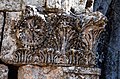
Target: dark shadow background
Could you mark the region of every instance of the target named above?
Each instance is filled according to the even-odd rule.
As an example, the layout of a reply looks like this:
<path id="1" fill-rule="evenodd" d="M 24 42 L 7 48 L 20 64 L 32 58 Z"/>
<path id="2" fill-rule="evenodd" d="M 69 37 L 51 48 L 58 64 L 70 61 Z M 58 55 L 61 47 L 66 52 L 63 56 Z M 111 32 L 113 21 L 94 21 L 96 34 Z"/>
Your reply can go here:
<path id="1" fill-rule="evenodd" d="M 19 79 L 17 77 L 18 71 L 18 67 L 11 65 L 6 64 L 0 60 L 0 64 L 4 64 L 4 65 L 8 66 L 9 71 L 8 74 L 8 79 Z"/>
<path id="2" fill-rule="evenodd" d="M 98 53 L 99 59 L 97 61 L 97 67 L 101 68 L 102 70 L 101 74 L 100 79 L 120 79 L 120 0 L 95 0 L 94 7 L 94 11 L 98 11 L 102 12 L 106 16 L 108 20 L 107 24 L 105 28 L 105 30 L 101 35 L 100 40 L 98 45 L 98 49 L 96 50 Z M 101 60 L 103 61 L 98 61 Z"/>

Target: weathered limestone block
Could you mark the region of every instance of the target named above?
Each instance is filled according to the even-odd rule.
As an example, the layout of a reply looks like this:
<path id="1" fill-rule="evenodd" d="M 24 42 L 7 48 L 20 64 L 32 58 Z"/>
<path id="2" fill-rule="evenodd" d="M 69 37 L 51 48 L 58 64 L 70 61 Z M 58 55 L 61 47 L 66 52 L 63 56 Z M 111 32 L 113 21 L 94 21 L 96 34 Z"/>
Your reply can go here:
<path id="1" fill-rule="evenodd" d="M 0 0 L 0 11 L 6 11 L 4 10 L 9 11 L 17 11 L 21 10 L 21 0 Z"/>
<path id="2" fill-rule="evenodd" d="M 74 13 L 77 14 L 79 14 L 86 11 L 86 8 L 88 11 L 88 8 L 91 13 L 93 10 L 93 8 L 94 0 L 25 0 L 23 1 L 24 3 L 23 7 L 22 5 L 23 9 L 26 5 L 31 5 L 39 7 L 42 6 L 40 7 L 45 6 L 46 8 L 50 8 L 51 10 L 54 9 L 60 9 L 65 12 L 69 14 L 70 14 L 70 10 L 73 9 L 74 9 Z"/>
<path id="3" fill-rule="evenodd" d="M 77 14 L 84 12 L 85 12 L 85 9 L 90 9 L 88 10 L 92 12 L 93 10 L 93 6 L 94 0 L 46 0 L 47 2 L 47 7 L 50 8 L 57 8 L 62 9 L 68 13 L 69 12 L 71 8 L 75 10 L 73 11 Z M 89 7 L 88 5 L 89 2 Z M 86 6 L 87 4 L 87 8 Z M 91 1 L 91 2 L 90 3 L 90 1 Z"/>
<path id="4" fill-rule="evenodd" d="M 42 67 L 30 65 L 25 65 L 27 66 L 23 66 L 19 68 L 18 73 L 18 79 L 99 79 L 99 77 L 101 73 L 100 69 L 98 68 L 92 68 L 76 67 L 49 67 L 51 66 L 46 67 Z"/>
<path id="5" fill-rule="evenodd" d="M 23 7 L 27 5 L 39 6 L 37 7 L 41 6 L 44 6 L 45 4 L 45 0 L 23 0 L 24 4 Z"/>
<path id="6" fill-rule="evenodd" d="M 11 61 L 12 57 L 12 55 L 11 57 L 12 52 L 16 50 L 16 44 L 15 46 L 16 40 L 13 38 L 16 37 L 12 35 L 15 35 L 11 32 L 14 31 L 15 22 L 16 24 L 17 20 L 21 19 L 20 18 L 21 12 L 7 12 L 6 15 L 6 24 L 5 24 L 3 36 L 2 47 L 0 55 L 0 57 L 2 60 L 6 60 L 3 62 Z M 3 20 L 0 20 L 1 22 L 1 26 L 0 26 L 2 29 L 3 25 L 2 27 L 3 23 L 2 24 Z M 1 18 L 4 18 L 4 16 L 1 16 Z M 0 35 L 1 37 L 1 33 Z"/>
<path id="7" fill-rule="evenodd" d="M 76 67 L 65 67 L 64 69 L 63 67 L 64 75 L 64 79 L 99 79 L 100 73 L 101 75 L 101 70 L 98 68 L 90 68 Z"/>
<path id="8" fill-rule="evenodd" d="M 8 79 L 8 67 L 2 64 L 0 64 L 0 79 Z"/>
<path id="9" fill-rule="evenodd" d="M 27 66 L 23 66 L 19 68 L 18 73 L 18 79 L 63 79 L 63 72 L 61 67 L 42 67 L 30 65 L 25 65 Z"/>

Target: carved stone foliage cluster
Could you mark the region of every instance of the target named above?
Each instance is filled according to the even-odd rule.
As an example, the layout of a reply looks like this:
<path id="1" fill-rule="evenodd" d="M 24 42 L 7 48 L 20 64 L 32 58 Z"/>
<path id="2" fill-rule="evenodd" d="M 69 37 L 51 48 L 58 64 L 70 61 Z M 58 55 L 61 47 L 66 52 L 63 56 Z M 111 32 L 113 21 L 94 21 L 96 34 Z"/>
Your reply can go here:
<path id="1" fill-rule="evenodd" d="M 50 65 L 69 66 L 75 65 L 76 66 L 89 66 L 93 67 L 95 64 L 95 54 L 93 51 L 94 46 L 96 41 L 99 36 L 99 35 L 104 28 L 105 23 L 106 19 L 100 12 L 87 13 L 83 13 L 79 15 L 68 15 L 64 13 L 52 13 L 44 15 L 40 13 L 36 13 L 32 12 L 35 14 L 29 16 L 26 14 L 23 18 L 18 21 L 17 22 L 13 21 L 13 24 L 9 31 L 10 31 L 8 34 L 9 36 L 5 38 L 10 38 L 9 41 L 6 39 L 3 40 L 3 42 L 8 42 L 8 49 L 5 49 L 5 45 L 2 46 L 2 52 L 8 52 L 4 54 L 2 54 L 1 59 L 5 62 L 11 64 L 17 65 L 28 64 L 36 64 L 42 66 Z"/>

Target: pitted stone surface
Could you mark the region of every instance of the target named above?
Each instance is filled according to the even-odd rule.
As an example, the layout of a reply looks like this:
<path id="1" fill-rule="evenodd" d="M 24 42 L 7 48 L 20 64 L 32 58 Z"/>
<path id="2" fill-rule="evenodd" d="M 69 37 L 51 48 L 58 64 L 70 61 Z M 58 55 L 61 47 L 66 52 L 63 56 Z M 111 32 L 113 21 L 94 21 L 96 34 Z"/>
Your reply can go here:
<path id="1" fill-rule="evenodd" d="M 92 48 L 92 44 L 95 39 L 91 39 L 93 28 L 94 27 L 95 36 L 96 38 L 96 33 L 98 33 L 103 27 L 98 29 L 97 26 L 101 26 L 104 25 L 103 15 L 100 14 L 102 13 L 97 12 L 85 14 L 82 14 L 82 16 L 78 18 L 83 18 L 79 21 L 77 17 L 73 22 L 73 18 L 64 19 L 64 21 L 60 22 L 62 24 L 59 27 L 63 26 L 64 30 L 54 29 L 57 31 L 53 35 L 57 34 L 61 37 L 60 40 L 63 39 L 63 41 L 59 43 L 59 41 L 51 45 L 51 41 L 54 43 L 57 37 L 52 37 L 52 34 L 50 30 L 48 34 L 49 36 L 49 40 L 47 39 L 49 42 L 45 42 L 44 47 L 47 47 L 48 44 L 49 49 L 45 49 L 45 54 L 47 50 L 48 51 L 47 55 L 43 56 L 42 56 L 44 52 L 41 52 L 41 50 L 33 52 L 34 51 L 26 52 L 30 49 L 27 50 L 23 48 L 28 48 L 30 47 L 26 43 L 26 41 L 28 41 L 27 43 L 30 44 L 32 37 L 37 37 L 32 34 L 31 36 L 31 30 L 33 33 L 33 30 L 38 31 L 39 31 L 39 37 L 45 36 L 44 35 L 42 35 L 44 31 L 48 31 L 46 27 L 46 30 L 44 26 L 46 23 L 55 23 L 56 22 L 53 16 L 53 21 L 49 16 L 49 15 L 44 18 L 42 13 L 42 11 L 40 15 L 38 11 L 37 13 L 36 6 L 39 11 L 39 7 L 44 6 L 44 4 L 45 0 L 0 0 L 0 11 L 10 11 L 12 12 L 7 12 L 6 24 L 5 29 L 3 42 L 1 55 L 0 57 L 5 63 L 10 64 L 15 64 L 19 65 L 28 64 L 41 65 L 42 62 L 44 66 L 44 62 L 47 63 L 53 62 L 52 60 L 52 56 L 54 59 L 54 52 L 51 47 L 55 48 L 58 47 L 58 49 L 61 43 L 62 51 L 62 53 L 65 53 L 65 44 L 67 43 L 64 37 L 65 35 L 63 34 L 68 34 L 68 38 L 70 33 L 74 33 L 74 31 L 67 33 L 63 33 L 65 32 L 66 28 L 69 32 L 70 31 L 72 26 L 71 24 L 75 21 L 74 26 L 74 30 L 78 32 L 82 29 L 84 30 L 83 33 L 83 38 L 87 38 L 88 39 L 84 39 L 85 44 L 84 42 L 83 48 L 88 46 L 88 48 Z M 98 79 L 99 73 L 91 74 L 94 73 L 94 69 L 93 72 L 86 70 L 70 68 L 66 70 L 67 71 L 64 75 L 63 69 L 60 67 L 43 67 L 28 65 L 25 66 L 21 66 L 19 69 L 18 74 L 18 79 L 79 79 Z M 47 2 L 47 7 L 52 9 L 57 8 L 62 9 L 66 11 L 66 15 L 70 15 L 70 10 L 72 7 L 75 11 L 74 14 L 80 14 L 81 12 L 85 12 L 86 3 L 88 3 L 85 1 L 91 1 L 89 0 L 79 0 L 82 1 L 76 0 L 46 0 Z M 36 23 L 41 23 L 37 25 L 41 27 L 36 29 L 35 30 L 36 26 L 34 26 L 34 22 L 33 20 L 33 24 L 34 28 L 31 28 L 32 23 L 32 19 L 30 19 L 34 16 L 31 16 L 26 19 L 22 21 L 22 18 L 21 20 L 23 23 L 23 27 L 27 20 L 27 22 L 30 29 L 24 30 L 24 27 L 17 29 L 19 28 L 14 27 L 18 22 L 20 18 L 19 15 L 21 14 L 18 12 L 13 12 L 16 11 L 23 10 L 26 5 L 31 5 L 30 9 L 32 13 L 40 17 L 37 19 L 42 18 L 40 21 L 36 21 Z M 72 48 L 76 48 L 74 47 L 69 47 L 73 49 L 67 54 L 70 60 L 69 63 L 75 65 L 73 64 L 76 64 L 75 58 L 76 59 L 78 55 L 74 55 L 74 51 L 78 52 Z M 93 58 L 88 56 L 88 57 L 84 59 L 79 59 L 80 62 L 76 62 L 82 65 L 81 62 L 85 62 L 85 64 L 91 64 L 92 60 L 94 64 L 95 64 L 94 57 Z M 0 28 L 2 27 L 3 17 L 1 12 L 0 17 Z M 61 59 L 60 58 L 60 63 L 63 57 L 64 56 L 60 56 L 59 51 L 56 51 L 58 55 Z M 22 39 L 24 45 L 22 47 L 20 46 L 21 42 L 20 42 Z M 83 56 L 79 57 L 86 57 L 84 52 L 84 54 L 78 54 Z M 90 6 L 89 9 L 91 12 L 93 6 Z M 74 42 L 71 43 L 73 46 L 75 42 L 75 37 L 74 40 L 73 38 Z M 55 14 L 55 18 L 60 20 L 58 16 L 57 18 Z M 48 24 L 50 28 L 52 27 L 51 24 Z M 1 73 L 0 75 L 0 79 L 2 79 L 4 76 L 1 77 Z M 33 60 L 32 64 L 31 62 L 32 61 L 28 62 L 29 60 Z M 55 62 L 55 63 L 59 61 L 57 60 L 53 61 Z M 72 71 L 71 69 L 73 69 L 72 73 L 68 71 Z M 26 37 L 28 34 L 29 39 Z M 79 25 L 81 21 L 82 25 Z M 29 40 L 23 40 L 25 39 L 27 38 Z M 38 44 L 42 46 L 44 46 L 42 44 Z M 93 26 L 93 21 L 95 25 Z M 47 35 L 47 33 L 45 32 L 45 35 Z M 42 41 L 42 39 L 40 39 L 41 43 Z M 58 44 L 57 46 L 52 46 L 55 45 Z M 45 56 L 46 60 L 42 58 L 44 58 Z M 88 52 L 85 53 L 88 55 Z M 71 53 L 71 56 L 68 55 Z M 89 63 L 88 60 L 91 60 Z M 81 71 L 82 72 L 77 72 L 77 71 Z M 21 31 L 25 31 L 25 33 L 23 32 Z M 38 43 L 39 41 L 37 41 L 37 45 Z M 79 47 L 76 45 L 75 43 L 76 47 Z M 7 75 L 6 78 L 4 79 L 7 79 Z M 71 36 L 70 39 L 72 38 Z M 79 75 L 82 74 L 84 75 Z"/>
<path id="2" fill-rule="evenodd" d="M 18 73 L 18 79 L 63 79 L 63 72 L 61 67 L 41 67 L 29 65 L 25 65 L 27 66 L 23 66 L 19 68 Z"/>
<path id="3" fill-rule="evenodd" d="M 92 2 L 90 6 L 88 8 L 90 9 L 88 10 L 92 12 L 93 10 L 93 6 L 94 0 L 47 0 L 47 7 L 52 8 L 57 8 L 62 9 L 67 13 L 71 12 L 70 11 L 70 9 L 74 9 L 74 13 L 78 14 L 84 12 L 85 12 L 87 2 L 91 1 Z"/>
<path id="4" fill-rule="evenodd" d="M 14 11 L 21 10 L 21 0 L 0 0 L 0 12 L 1 10 L 4 11 L 5 10 L 10 11 Z"/>
<path id="5" fill-rule="evenodd" d="M 8 67 L 2 64 L 0 64 L 0 79 L 8 79 Z"/>
<path id="6" fill-rule="evenodd" d="M 21 14 L 21 12 L 8 12 L 6 13 L 6 23 L 4 28 L 4 33 L 3 33 L 4 35 L 3 35 L 2 48 L 1 48 L 1 56 L 0 56 L 1 59 L 5 59 L 5 61 L 10 60 L 13 57 L 11 55 L 14 50 L 16 49 L 15 43 L 16 43 L 13 36 L 12 35 L 14 35 L 14 34 L 12 34 L 12 32 L 10 32 L 14 30 L 13 28 L 14 28 L 14 25 L 15 25 L 16 21 L 20 19 L 20 14 Z M 3 23 L 3 18 L 4 18 L 2 13 L 1 13 L 2 15 L 1 15 L 1 19 L 0 20 L 1 23 Z M 3 27 L 2 25 L 4 24 L 0 24 L 1 26 L 0 26 L 1 29 Z M 9 50 L 9 51 L 5 51 L 5 50 Z M 5 55 L 4 58 L 3 55 Z M 13 37 L 12 39 L 11 37 Z M 10 51 L 9 49 L 11 49 Z M 0 35 L 1 36 L 1 34 Z M 2 31 L 2 30 L 1 30 Z M 8 53 L 9 53 L 9 54 Z M 7 54 L 8 54 L 8 55 Z"/>
<path id="7" fill-rule="evenodd" d="M 64 74 L 64 79 L 99 79 L 99 75 L 101 74 L 101 70 L 98 68 L 90 68 L 76 67 L 65 67 L 63 68 Z"/>
<path id="8" fill-rule="evenodd" d="M 30 65 L 25 65 L 27 66 L 23 66 L 19 68 L 18 73 L 18 79 L 99 79 L 99 76 L 101 72 L 99 68 L 90 68 L 74 67 L 52 67 L 50 66 L 46 67 L 42 67 Z"/>
<path id="9" fill-rule="evenodd" d="M 23 0 L 24 4 L 27 5 L 31 5 L 40 6 L 44 6 L 45 2 L 45 0 Z"/>
<path id="10" fill-rule="evenodd" d="M 0 42 L 1 40 L 1 35 L 3 23 L 3 13 L 0 12 Z"/>
<path id="11" fill-rule="evenodd" d="M 101 32 L 104 28 L 106 17 L 99 12 L 86 13 L 86 14 L 83 13 L 78 16 L 80 17 L 69 15 L 69 16 L 62 14 L 61 15 L 57 14 L 49 14 L 45 17 L 44 18 L 44 14 L 40 13 L 36 8 L 36 6 L 28 6 L 26 8 L 24 17 L 19 20 L 19 12 L 17 13 L 13 12 L 7 13 L 6 23 L 2 48 L 1 55 L 1 59 L 5 62 L 11 64 L 17 65 L 28 64 L 36 64 L 41 66 L 51 64 L 69 66 L 73 65 L 76 66 L 88 66 L 93 67 L 95 64 L 95 53 L 92 51 L 97 38 Z M 57 61 L 60 59 L 60 62 Z"/>

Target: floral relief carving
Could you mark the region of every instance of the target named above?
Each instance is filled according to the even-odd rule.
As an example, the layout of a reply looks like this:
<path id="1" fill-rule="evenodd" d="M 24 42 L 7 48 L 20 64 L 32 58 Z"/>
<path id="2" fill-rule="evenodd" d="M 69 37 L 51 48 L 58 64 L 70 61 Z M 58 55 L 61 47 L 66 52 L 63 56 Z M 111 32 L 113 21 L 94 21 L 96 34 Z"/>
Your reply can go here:
<path id="1" fill-rule="evenodd" d="M 16 49 L 10 54 L 11 56 L 10 61 L 8 57 L 7 60 L 4 60 L 5 58 L 3 54 L 2 58 L 4 59 L 1 59 L 7 63 L 10 63 L 16 65 L 29 64 L 46 65 L 50 65 L 69 66 L 89 66 L 93 67 L 95 64 L 95 54 L 93 50 L 95 45 L 96 40 L 98 39 L 99 35 L 104 29 L 106 18 L 99 12 L 86 13 L 82 13 L 79 15 L 68 15 L 65 13 L 51 13 L 43 15 L 42 13 L 39 13 L 39 16 L 37 15 L 38 13 L 35 13 L 31 11 L 30 12 L 31 8 L 27 7 L 25 12 L 26 12 L 22 19 L 18 20 L 14 25 L 12 25 L 11 31 L 7 34 L 9 34 L 11 39 L 16 41 L 14 43 L 16 47 Z M 13 49 L 9 49 L 7 50 L 11 50 Z"/>

